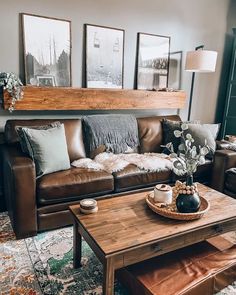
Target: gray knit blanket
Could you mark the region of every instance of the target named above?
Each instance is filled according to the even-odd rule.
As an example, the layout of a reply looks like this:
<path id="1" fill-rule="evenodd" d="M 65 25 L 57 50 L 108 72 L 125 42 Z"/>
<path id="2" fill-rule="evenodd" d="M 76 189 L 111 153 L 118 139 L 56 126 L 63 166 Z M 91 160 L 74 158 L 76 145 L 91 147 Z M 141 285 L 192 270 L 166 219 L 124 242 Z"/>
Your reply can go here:
<path id="1" fill-rule="evenodd" d="M 111 152 L 116 154 L 121 153 L 125 153 L 129 148 L 134 149 L 138 147 L 139 143 L 137 122 L 136 118 L 132 115 L 123 115 L 109 114 L 107 115 L 95 115 L 87 116 L 83 117 L 83 122 L 85 130 L 86 141 L 90 151 L 92 151 L 98 148 L 102 145 L 106 147 L 106 152 Z"/>

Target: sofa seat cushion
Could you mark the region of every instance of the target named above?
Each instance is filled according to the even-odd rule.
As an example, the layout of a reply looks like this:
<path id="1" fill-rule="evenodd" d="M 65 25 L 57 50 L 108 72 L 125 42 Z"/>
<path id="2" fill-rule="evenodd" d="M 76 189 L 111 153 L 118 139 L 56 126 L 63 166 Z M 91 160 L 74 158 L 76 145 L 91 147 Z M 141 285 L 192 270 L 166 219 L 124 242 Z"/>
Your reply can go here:
<path id="1" fill-rule="evenodd" d="M 225 185 L 225 189 L 233 193 L 234 194 L 236 194 L 236 168 L 232 168 L 226 171 Z"/>
<path id="2" fill-rule="evenodd" d="M 130 164 L 122 170 L 117 172 L 113 173 L 115 186 L 115 191 L 118 192 L 124 191 L 128 189 L 136 189 L 141 188 L 147 186 L 156 185 L 157 183 L 164 182 L 169 182 L 171 174 L 171 170 L 167 170 L 158 172 L 148 172 L 144 170 L 139 169 L 138 167 L 132 164 Z"/>
<path id="3" fill-rule="evenodd" d="M 53 204 L 68 201 L 78 200 L 86 197 L 99 195 L 110 192 L 114 190 L 114 185 L 113 176 L 103 171 L 96 171 L 91 169 L 81 168 L 72 168 L 65 171 L 61 171 L 42 176 L 37 182 L 37 199 L 38 203 L 42 205 Z"/>

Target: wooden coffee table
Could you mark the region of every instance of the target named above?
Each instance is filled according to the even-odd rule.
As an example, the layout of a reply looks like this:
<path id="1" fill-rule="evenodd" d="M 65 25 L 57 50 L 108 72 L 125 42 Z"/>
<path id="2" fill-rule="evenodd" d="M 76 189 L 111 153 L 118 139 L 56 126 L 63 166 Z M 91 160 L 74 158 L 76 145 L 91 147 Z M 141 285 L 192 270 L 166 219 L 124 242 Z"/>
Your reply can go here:
<path id="1" fill-rule="evenodd" d="M 104 271 L 103 294 L 109 295 L 113 294 L 115 270 L 186 246 L 205 240 L 212 237 L 229 231 L 236 230 L 236 200 L 232 198 L 207 187 L 199 184 L 200 193 L 210 202 L 211 207 L 205 216 L 198 220 L 192 221 L 180 221 L 168 219 L 160 216 L 152 212 L 147 206 L 145 202 L 146 192 L 130 194 L 98 201 L 99 210 L 96 214 L 85 215 L 80 212 L 79 205 L 71 206 L 70 209 L 74 218 L 74 268 L 81 266 L 81 241 L 82 236 L 92 249 L 103 265 Z"/>

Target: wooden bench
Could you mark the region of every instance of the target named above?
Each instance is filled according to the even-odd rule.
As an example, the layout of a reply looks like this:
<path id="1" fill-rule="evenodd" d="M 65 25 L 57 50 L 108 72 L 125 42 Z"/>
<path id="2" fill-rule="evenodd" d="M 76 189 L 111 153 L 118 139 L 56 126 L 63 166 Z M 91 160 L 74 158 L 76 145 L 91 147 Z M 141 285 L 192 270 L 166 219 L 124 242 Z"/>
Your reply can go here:
<path id="1" fill-rule="evenodd" d="M 221 290 L 236 280 L 236 246 L 223 237 L 219 236 L 206 243 L 206 241 L 171 252 L 134 265 L 129 266 L 118 271 L 117 275 L 119 280 L 127 287 L 132 295 L 211 295 Z"/>

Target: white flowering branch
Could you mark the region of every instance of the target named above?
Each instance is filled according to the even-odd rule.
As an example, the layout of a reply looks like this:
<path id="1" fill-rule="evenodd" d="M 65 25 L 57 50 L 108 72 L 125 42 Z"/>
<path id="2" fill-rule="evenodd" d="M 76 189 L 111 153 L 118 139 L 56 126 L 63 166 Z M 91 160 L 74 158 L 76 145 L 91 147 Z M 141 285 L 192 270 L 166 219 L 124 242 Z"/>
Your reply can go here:
<path id="1" fill-rule="evenodd" d="M 190 132 L 185 135 L 185 131 L 189 128 L 187 124 L 183 123 L 181 126 L 181 130 L 174 130 L 174 134 L 176 138 L 181 138 L 181 143 L 178 147 L 178 151 L 176 154 L 174 151 L 173 144 L 169 143 L 165 146 L 170 152 L 170 157 L 173 158 L 173 170 L 176 175 L 181 176 L 186 174 L 190 176 L 191 175 L 196 172 L 198 166 L 205 163 L 205 157 L 210 150 L 208 146 L 206 140 L 204 146 L 199 146 L 197 152 L 197 148 L 194 144 L 192 147 L 194 140 Z"/>

